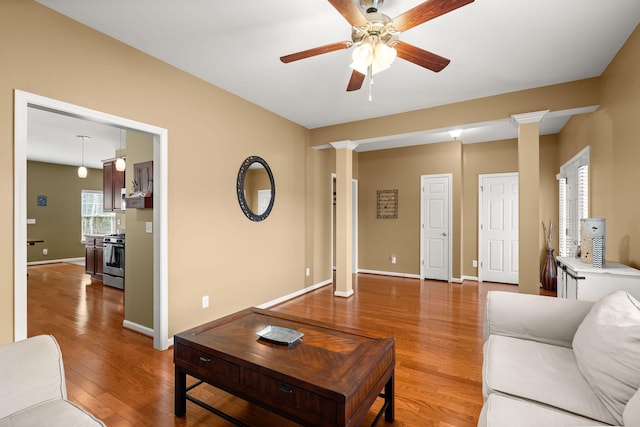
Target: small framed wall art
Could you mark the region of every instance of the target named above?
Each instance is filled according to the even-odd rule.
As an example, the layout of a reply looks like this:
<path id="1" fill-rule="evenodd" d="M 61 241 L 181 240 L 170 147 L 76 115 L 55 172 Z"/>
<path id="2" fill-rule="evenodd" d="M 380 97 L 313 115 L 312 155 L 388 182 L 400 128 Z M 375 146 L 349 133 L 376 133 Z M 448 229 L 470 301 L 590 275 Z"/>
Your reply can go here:
<path id="1" fill-rule="evenodd" d="M 37 198 L 37 206 L 47 206 L 47 196 L 43 195 L 38 195 Z"/>
<path id="2" fill-rule="evenodd" d="M 398 219 L 398 190 L 396 189 L 394 190 L 377 190 L 377 207 L 376 212 L 377 214 L 376 219 Z"/>

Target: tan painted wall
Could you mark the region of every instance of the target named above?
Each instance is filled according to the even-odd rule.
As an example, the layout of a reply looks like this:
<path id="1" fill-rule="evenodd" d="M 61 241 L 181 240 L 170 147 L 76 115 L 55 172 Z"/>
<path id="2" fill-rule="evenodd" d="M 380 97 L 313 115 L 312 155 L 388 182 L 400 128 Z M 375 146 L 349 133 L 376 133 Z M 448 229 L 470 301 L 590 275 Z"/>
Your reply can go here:
<path id="1" fill-rule="evenodd" d="M 461 155 L 461 141 L 447 142 L 402 148 L 359 153 L 359 268 L 363 269 L 412 274 L 420 274 L 420 175 L 452 173 L 453 177 L 452 182 L 452 275 L 460 278 L 462 190 Z M 376 219 L 376 204 L 377 190 L 398 190 L 398 219 Z M 391 264 L 391 255 L 396 256 L 397 264 Z"/>
<path id="2" fill-rule="evenodd" d="M 553 111 L 599 104 L 599 79 L 593 78 L 535 89 L 520 91 L 404 113 L 310 130 L 310 146 L 320 145 L 343 140 L 355 140 L 427 130 L 472 123 L 509 118 L 511 115 L 549 109 Z"/>
<path id="3" fill-rule="evenodd" d="M 590 185 L 591 201 L 590 206 L 591 216 L 600 216 L 606 218 L 606 258 L 610 261 L 618 261 L 640 269 L 640 194 L 638 190 L 640 179 L 640 169 L 637 164 L 640 157 L 640 54 L 640 28 L 637 27 L 602 76 L 600 109 L 591 115 L 570 120 L 561 133 L 560 137 L 562 162 L 566 161 L 588 144 L 591 148 Z"/>
<path id="4" fill-rule="evenodd" d="M 301 127 L 52 11 L 31 0 L 7 0 L 0 3 L 0 62 L 3 68 L 0 83 L 0 202 L 5 208 L 0 215 L 0 234 L 13 237 L 13 90 L 18 89 L 169 129 L 168 191 L 169 247 L 169 334 L 253 305 L 257 305 L 299 290 L 304 287 L 305 247 L 304 239 L 305 169 L 307 130 Z M 236 200 L 235 181 L 241 163 L 248 155 L 258 155 L 267 159 L 274 173 L 278 192 L 277 202 L 270 217 L 262 223 L 253 223 L 244 217 Z M 0 241 L 0 343 L 13 339 L 13 238 Z M 204 311 L 201 307 L 201 295 L 210 295 L 212 306 Z"/>
<path id="5" fill-rule="evenodd" d="M 153 241 L 154 233 L 146 233 L 146 223 L 150 221 L 153 225 L 153 208 L 137 209 L 127 208 L 125 213 L 126 223 L 125 258 L 125 281 L 124 314 L 125 320 L 153 329 Z M 132 131 L 126 131 L 126 156 L 127 166 L 125 174 L 126 195 L 133 194 L 134 164 L 153 160 L 153 140 L 149 135 Z"/>
<path id="6" fill-rule="evenodd" d="M 46 242 L 27 247 L 27 261 L 30 262 L 85 257 L 84 245 L 81 241 L 81 190 L 102 190 L 102 170 L 89 168 L 87 178 L 81 180 L 77 175 L 77 167 L 32 161 L 27 161 L 27 217 L 36 219 L 36 224 L 26 226 L 28 237 L 42 239 Z M 37 195 L 47 195 L 47 206 L 37 206 Z M 48 248 L 48 255 L 43 255 L 42 248 Z"/>
<path id="7" fill-rule="evenodd" d="M 479 200 L 478 196 L 479 180 L 479 174 L 517 172 L 517 139 L 473 144 L 466 144 L 462 146 L 464 168 L 463 197 L 464 210 L 462 216 L 464 234 L 462 256 L 462 275 L 469 277 L 478 277 L 478 268 L 473 267 L 472 260 L 478 260 L 478 219 L 479 215 L 478 206 Z"/>

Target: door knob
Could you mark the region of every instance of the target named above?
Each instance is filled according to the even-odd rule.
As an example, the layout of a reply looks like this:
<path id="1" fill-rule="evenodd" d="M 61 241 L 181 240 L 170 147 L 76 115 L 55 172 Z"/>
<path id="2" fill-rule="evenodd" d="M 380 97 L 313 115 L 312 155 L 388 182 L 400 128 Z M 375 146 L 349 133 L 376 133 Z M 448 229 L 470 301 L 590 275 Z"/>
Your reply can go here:
<path id="1" fill-rule="evenodd" d="M 447 236 L 447 234 L 448 233 L 444 232 L 443 231 L 442 236 Z"/>

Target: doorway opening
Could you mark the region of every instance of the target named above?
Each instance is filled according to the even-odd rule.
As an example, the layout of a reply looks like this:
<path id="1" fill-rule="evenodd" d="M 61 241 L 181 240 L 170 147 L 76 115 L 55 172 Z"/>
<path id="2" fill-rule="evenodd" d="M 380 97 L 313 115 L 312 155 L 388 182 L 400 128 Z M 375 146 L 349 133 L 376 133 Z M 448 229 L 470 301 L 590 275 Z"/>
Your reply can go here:
<path id="1" fill-rule="evenodd" d="M 27 138 L 28 108 L 37 108 L 90 121 L 98 122 L 149 134 L 153 137 L 154 182 L 158 183 L 154 193 L 154 210 L 153 214 L 154 230 L 153 258 L 154 262 L 153 295 L 153 341 L 155 349 L 164 350 L 169 347 L 168 328 L 168 249 L 167 241 L 168 233 L 167 215 L 168 209 L 167 199 L 168 183 L 167 173 L 168 163 L 168 130 L 162 128 L 90 109 L 15 89 L 14 104 L 14 340 L 21 340 L 27 338 L 27 252 L 25 243 L 27 239 L 27 202 L 26 198 L 27 192 Z"/>

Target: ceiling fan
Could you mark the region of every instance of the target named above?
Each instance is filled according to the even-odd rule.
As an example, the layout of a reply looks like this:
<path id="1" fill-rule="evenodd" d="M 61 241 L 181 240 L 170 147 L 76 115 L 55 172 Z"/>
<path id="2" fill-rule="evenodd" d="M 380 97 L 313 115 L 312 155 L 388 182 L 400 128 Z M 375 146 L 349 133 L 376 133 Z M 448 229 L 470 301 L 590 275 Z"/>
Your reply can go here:
<path id="1" fill-rule="evenodd" d="M 279 59 L 284 63 L 288 63 L 323 54 L 356 46 L 353 54 L 352 73 L 346 91 L 354 91 L 361 88 L 366 76 L 371 76 L 389 67 L 396 56 L 437 73 L 449 64 L 451 60 L 399 40 L 399 34 L 423 23 L 473 2 L 475 0 L 428 0 L 392 19 L 377 11 L 385 0 L 358 0 L 365 13 L 363 13 L 353 0 L 328 0 L 331 4 L 352 26 L 352 40 L 339 42 L 318 47 L 283 56 Z"/>

